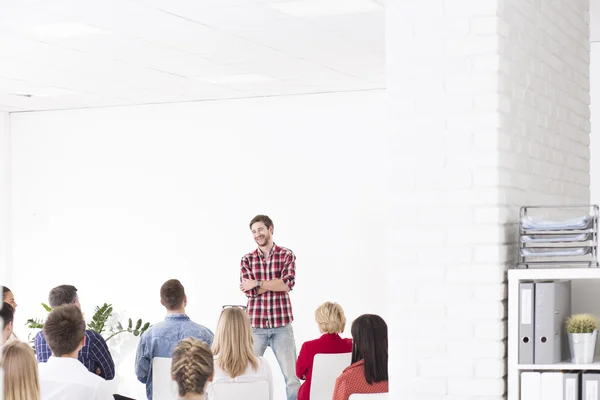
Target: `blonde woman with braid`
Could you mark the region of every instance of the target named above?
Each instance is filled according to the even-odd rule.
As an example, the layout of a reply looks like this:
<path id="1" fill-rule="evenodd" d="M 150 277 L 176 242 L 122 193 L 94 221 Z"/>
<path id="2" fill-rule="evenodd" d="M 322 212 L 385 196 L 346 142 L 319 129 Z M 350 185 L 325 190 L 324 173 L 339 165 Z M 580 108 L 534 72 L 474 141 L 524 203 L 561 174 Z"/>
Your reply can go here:
<path id="1" fill-rule="evenodd" d="M 269 383 L 269 400 L 273 400 L 273 382 L 271 370 L 267 361 L 254 354 L 254 345 L 251 326 L 249 317 L 245 310 L 239 307 L 230 307 L 223 311 L 218 322 L 212 349 L 215 356 L 215 373 L 213 384 L 220 382 L 228 383 L 265 381 Z M 211 398 L 212 384 L 208 389 L 209 398 Z"/>
<path id="2" fill-rule="evenodd" d="M 214 373 L 213 368 L 214 363 L 212 353 L 209 347 L 203 341 L 190 337 L 180 341 L 173 351 L 171 371 L 172 379 L 177 383 L 179 396 L 177 400 L 206 400 L 205 394 L 207 385 L 213 378 Z"/>
<path id="3" fill-rule="evenodd" d="M 25 343 L 18 341 L 11 341 L 2 348 L 2 358 L 0 362 L 0 366 L 4 373 L 4 400 L 40 400 L 40 388 L 37 362 L 33 350 Z"/>

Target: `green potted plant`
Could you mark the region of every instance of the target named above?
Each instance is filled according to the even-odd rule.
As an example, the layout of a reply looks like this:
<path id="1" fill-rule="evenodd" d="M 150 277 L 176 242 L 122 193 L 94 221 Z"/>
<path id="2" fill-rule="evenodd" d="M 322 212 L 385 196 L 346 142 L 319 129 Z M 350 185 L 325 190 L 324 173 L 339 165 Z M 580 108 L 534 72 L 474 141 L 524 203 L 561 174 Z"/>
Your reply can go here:
<path id="1" fill-rule="evenodd" d="M 87 329 L 96 332 L 104 337 L 106 341 L 108 341 L 117 335 L 127 332 L 132 334 L 135 336 L 139 336 L 150 327 L 150 323 L 148 322 L 144 324 L 142 320 L 138 319 L 134 327 L 133 320 L 129 317 L 128 322 L 125 326 L 118 321 L 115 326 L 108 326 L 108 321 L 113 314 L 113 308 L 111 304 L 104 303 L 102 306 L 96 306 L 91 320 L 87 325 Z M 43 320 L 38 318 L 31 318 L 26 321 L 26 326 L 31 329 L 43 329 Z M 42 306 L 47 313 L 53 310 L 46 304 L 42 302 Z M 31 336 L 29 341 L 32 341 Z"/>
<path id="2" fill-rule="evenodd" d="M 575 314 L 566 320 L 566 328 L 569 340 L 569 346 L 571 358 L 571 362 L 577 364 L 587 364 L 593 362 L 597 336 L 597 329 L 598 323 L 597 319 L 593 314 Z"/>

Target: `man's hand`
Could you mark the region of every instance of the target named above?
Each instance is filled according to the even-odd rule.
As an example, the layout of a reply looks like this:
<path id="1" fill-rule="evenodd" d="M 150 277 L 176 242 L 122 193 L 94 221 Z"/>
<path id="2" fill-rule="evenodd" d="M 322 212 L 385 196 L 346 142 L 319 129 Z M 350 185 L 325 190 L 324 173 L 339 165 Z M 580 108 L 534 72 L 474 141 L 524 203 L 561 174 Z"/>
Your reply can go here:
<path id="1" fill-rule="evenodd" d="M 243 279 L 242 284 L 241 282 L 240 287 L 241 291 L 247 291 L 252 289 L 256 287 L 257 285 L 257 281 L 248 279 Z"/>
<path id="2" fill-rule="evenodd" d="M 100 373 L 102 372 L 100 367 L 98 367 L 96 371 L 96 374 L 98 375 L 102 374 Z"/>

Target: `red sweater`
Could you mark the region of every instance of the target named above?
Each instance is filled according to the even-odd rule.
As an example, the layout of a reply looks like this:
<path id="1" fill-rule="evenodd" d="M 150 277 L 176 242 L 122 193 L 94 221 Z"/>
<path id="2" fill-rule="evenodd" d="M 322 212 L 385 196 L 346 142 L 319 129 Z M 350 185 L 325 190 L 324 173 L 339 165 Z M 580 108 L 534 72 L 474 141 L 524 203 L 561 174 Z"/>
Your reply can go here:
<path id="1" fill-rule="evenodd" d="M 388 385 L 388 381 L 379 382 L 371 384 L 368 384 L 364 375 L 364 359 L 353 364 L 344 370 L 344 372 L 337 378 L 332 400 L 348 400 L 351 394 L 360 393 L 387 393 L 389 390 Z"/>
<path id="2" fill-rule="evenodd" d="M 348 353 L 352 352 L 352 339 L 343 339 L 337 334 L 324 334 L 318 339 L 305 342 L 302 346 L 296 364 L 296 373 L 299 379 L 305 379 L 299 390 L 297 400 L 309 400 L 314 356 L 317 354 L 325 354 Z"/>

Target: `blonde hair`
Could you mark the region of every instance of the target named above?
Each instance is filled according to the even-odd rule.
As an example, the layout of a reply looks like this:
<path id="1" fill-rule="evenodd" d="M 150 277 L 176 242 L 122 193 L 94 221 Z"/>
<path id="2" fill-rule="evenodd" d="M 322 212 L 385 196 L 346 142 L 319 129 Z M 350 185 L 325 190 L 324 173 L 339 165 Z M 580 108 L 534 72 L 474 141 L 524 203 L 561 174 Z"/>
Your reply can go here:
<path id="1" fill-rule="evenodd" d="M 213 362 L 213 356 L 208 345 L 197 339 L 190 337 L 180 341 L 173 351 L 172 358 L 171 373 L 173 380 L 177 383 L 179 395 L 182 397 L 189 393 L 196 394 L 202 394 L 208 381 L 212 378 L 214 369 Z"/>
<path id="2" fill-rule="evenodd" d="M 234 307 L 223 310 L 219 319 L 213 343 L 213 352 L 217 358 L 217 362 L 222 369 L 232 378 L 242 375 L 250 364 L 255 372 L 258 368 L 258 358 L 255 356 L 252 332 L 249 318 L 246 312 L 240 308 Z"/>
<path id="3" fill-rule="evenodd" d="M 3 370 L 4 374 L 4 400 L 40 400 L 40 388 L 38 374 L 38 368 L 35 356 L 32 348 L 25 343 L 18 341 L 13 341 L 6 344 L 2 350 L 2 357 L 0 362 L 0 366 Z"/>
<path id="4" fill-rule="evenodd" d="M 315 318 L 320 330 L 324 333 L 341 333 L 345 330 L 346 318 L 343 309 L 339 304 L 327 301 L 318 307 L 315 312 Z"/>

